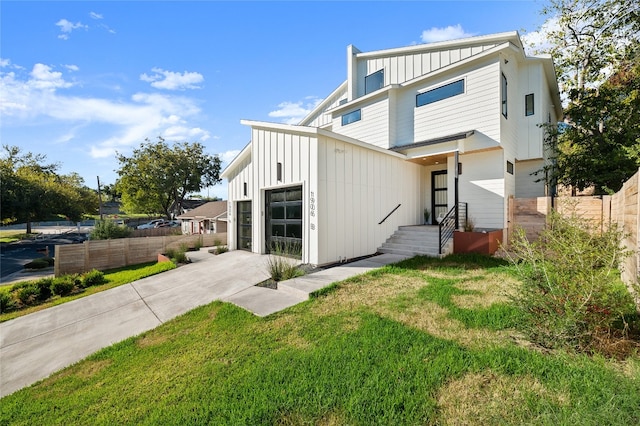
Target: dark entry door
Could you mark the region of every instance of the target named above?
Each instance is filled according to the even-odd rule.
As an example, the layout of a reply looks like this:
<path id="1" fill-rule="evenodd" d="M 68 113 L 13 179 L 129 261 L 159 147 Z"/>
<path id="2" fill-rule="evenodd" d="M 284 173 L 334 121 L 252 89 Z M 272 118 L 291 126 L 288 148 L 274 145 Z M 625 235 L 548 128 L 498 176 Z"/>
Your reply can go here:
<path id="1" fill-rule="evenodd" d="M 447 170 L 437 171 L 432 172 L 432 214 L 431 216 L 432 220 L 432 224 L 437 224 L 436 218 L 447 213 L 448 212 L 447 181 Z"/>
<path id="2" fill-rule="evenodd" d="M 302 243 L 302 186 L 270 190 L 266 192 L 266 252 L 278 251 L 298 257 L 301 257 Z"/>
<path id="3" fill-rule="evenodd" d="M 237 224 L 237 249 L 252 251 L 252 222 L 251 201 L 239 201 L 237 204 L 237 215 L 238 219 Z"/>

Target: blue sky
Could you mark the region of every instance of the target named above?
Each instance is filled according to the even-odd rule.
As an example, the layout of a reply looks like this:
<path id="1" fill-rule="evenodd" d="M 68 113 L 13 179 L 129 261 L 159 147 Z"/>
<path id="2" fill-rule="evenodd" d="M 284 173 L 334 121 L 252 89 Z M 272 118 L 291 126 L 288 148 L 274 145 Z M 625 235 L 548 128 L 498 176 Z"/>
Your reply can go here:
<path id="1" fill-rule="evenodd" d="M 115 152 L 127 155 L 144 140 L 162 136 L 169 141 L 202 141 L 210 154 L 219 154 L 225 165 L 249 142 L 250 129 L 240 124 L 241 119 L 294 123 L 346 79 L 346 48 L 350 43 L 365 51 L 406 46 L 418 43 L 516 30 L 522 33 L 536 30 L 543 20 L 539 13 L 542 3 L 534 1 L 500 1 L 318 2 L 116 1 L 111 2 L 1 1 L 0 8 L 0 137 L 2 144 L 19 146 L 26 152 L 45 154 L 50 162 L 59 162 L 61 173 L 79 172 L 88 186 L 96 188 L 96 175 L 104 183 L 115 183 L 118 165 Z M 203 195 L 226 197 L 226 183 L 203 191 Z"/>

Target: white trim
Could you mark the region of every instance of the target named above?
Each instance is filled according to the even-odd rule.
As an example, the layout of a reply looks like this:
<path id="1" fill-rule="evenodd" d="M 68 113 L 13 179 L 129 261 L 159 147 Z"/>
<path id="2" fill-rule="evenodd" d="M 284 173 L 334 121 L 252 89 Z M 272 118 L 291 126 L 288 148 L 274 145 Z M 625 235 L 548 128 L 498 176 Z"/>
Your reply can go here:
<path id="1" fill-rule="evenodd" d="M 242 150 L 229 164 L 220 174 L 220 178 L 225 178 L 228 176 L 228 172 L 232 170 L 236 167 L 238 163 L 242 161 L 248 156 L 250 156 L 251 152 L 251 142 L 249 142 Z"/>

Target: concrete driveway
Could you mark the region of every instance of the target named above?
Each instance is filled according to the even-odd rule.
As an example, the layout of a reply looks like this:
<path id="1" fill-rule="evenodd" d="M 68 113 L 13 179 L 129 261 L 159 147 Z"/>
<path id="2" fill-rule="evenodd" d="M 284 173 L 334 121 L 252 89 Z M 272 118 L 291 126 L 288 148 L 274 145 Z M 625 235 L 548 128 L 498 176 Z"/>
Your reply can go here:
<path id="1" fill-rule="evenodd" d="M 269 278 L 266 266 L 267 257 L 242 251 L 232 251 L 219 256 L 210 255 L 206 250 L 188 253 L 192 263 L 167 272 L 5 322 L 0 324 L 0 398 L 47 377 L 54 372 L 72 364 L 105 347 L 153 328 L 196 307 L 207 304 L 215 300 L 224 300 Z"/>

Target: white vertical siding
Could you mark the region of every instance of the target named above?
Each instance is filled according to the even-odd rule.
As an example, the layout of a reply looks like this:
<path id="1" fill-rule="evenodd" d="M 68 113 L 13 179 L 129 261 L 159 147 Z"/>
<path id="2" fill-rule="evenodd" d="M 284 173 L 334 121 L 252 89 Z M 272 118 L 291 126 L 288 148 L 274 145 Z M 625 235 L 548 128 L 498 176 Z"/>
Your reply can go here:
<path id="1" fill-rule="evenodd" d="M 420 223 L 421 202 L 420 191 L 421 167 L 400 158 L 334 139 L 322 137 L 319 141 L 318 171 L 319 189 L 318 263 L 323 264 L 371 254 L 400 226 Z M 381 225 L 377 224 L 398 204 L 402 204 L 400 208 Z"/>
<path id="2" fill-rule="evenodd" d="M 229 248 L 233 250 L 237 248 L 237 220 L 236 216 L 237 210 L 237 201 L 242 201 L 251 200 L 255 183 L 253 179 L 253 170 L 250 156 L 246 156 L 248 157 L 238 165 L 234 170 L 235 173 L 228 177 L 228 208 L 227 212 L 228 230 L 227 243 Z M 244 184 L 247 183 L 247 196 L 244 195 Z"/>
<path id="3" fill-rule="evenodd" d="M 541 63 L 532 63 L 521 64 L 518 70 L 519 86 L 519 90 L 516 96 L 518 120 L 519 120 L 517 152 L 517 159 L 522 160 L 539 158 L 543 158 L 543 129 L 538 125 L 547 121 L 547 116 L 548 106 L 551 102 L 548 92 L 548 87 L 544 75 L 544 71 Z M 534 114 L 530 116 L 525 116 L 525 96 L 528 94 L 534 94 Z"/>

